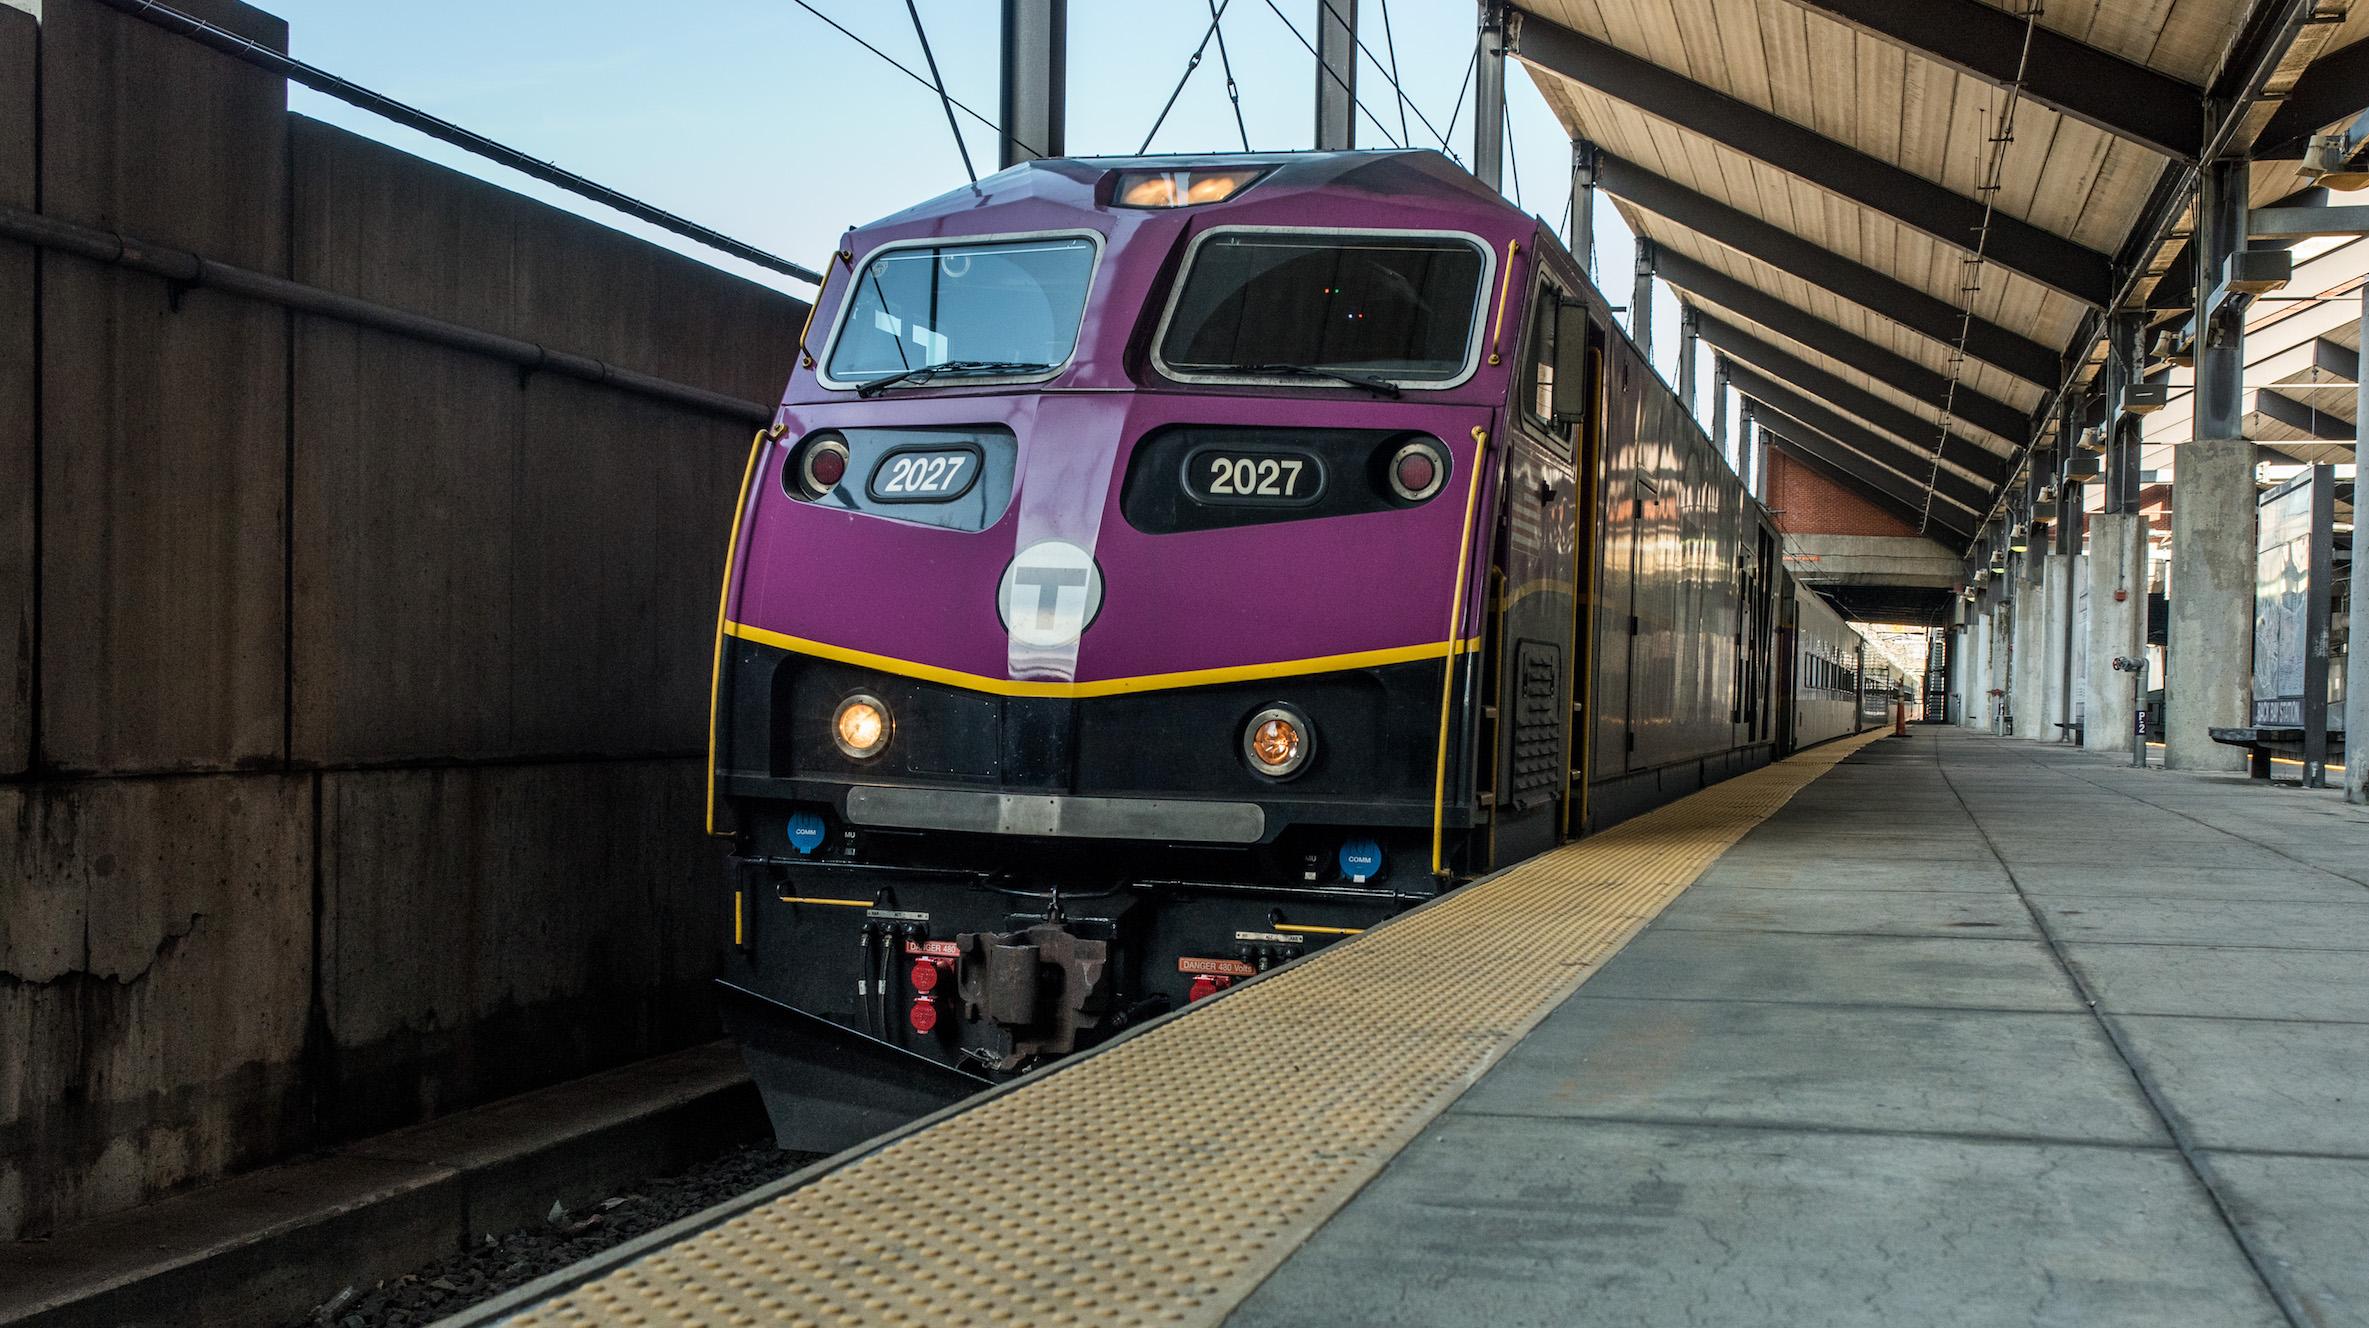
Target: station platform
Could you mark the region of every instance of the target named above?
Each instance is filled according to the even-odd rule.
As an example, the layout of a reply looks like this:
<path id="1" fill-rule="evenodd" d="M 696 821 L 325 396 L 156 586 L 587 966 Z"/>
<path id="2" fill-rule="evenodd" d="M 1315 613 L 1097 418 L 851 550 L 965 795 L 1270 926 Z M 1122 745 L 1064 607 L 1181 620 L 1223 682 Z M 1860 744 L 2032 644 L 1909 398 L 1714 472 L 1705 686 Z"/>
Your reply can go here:
<path id="1" fill-rule="evenodd" d="M 2369 813 L 2328 794 L 2125 766 L 2073 750 L 1924 727 L 1819 747 L 1497 876 L 1075 1061 L 822 1164 L 782 1185 L 490 1307 L 464 1322 L 1386 1325 L 2003 1324 L 2369 1324 Z"/>

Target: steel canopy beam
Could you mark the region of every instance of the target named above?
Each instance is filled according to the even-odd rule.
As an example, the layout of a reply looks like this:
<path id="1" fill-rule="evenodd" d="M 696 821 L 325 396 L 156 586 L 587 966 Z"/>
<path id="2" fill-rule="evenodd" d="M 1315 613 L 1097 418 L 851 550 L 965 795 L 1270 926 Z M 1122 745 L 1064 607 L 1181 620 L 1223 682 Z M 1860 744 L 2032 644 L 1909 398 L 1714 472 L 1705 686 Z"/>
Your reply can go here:
<path id="1" fill-rule="evenodd" d="M 2147 302 L 2147 310 L 2160 312 L 2192 309 L 2194 302 L 2194 249 L 2192 243 L 2184 241 L 2175 251 Z M 2325 204 L 2330 196 L 2325 187 L 2307 186 L 2268 205 L 2268 209 L 2315 208 Z M 2297 242 L 2293 239 L 2261 238 L 2261 243 L 2248 246 L 2262 248 L 2290 248 Z"/>
<path id="2" fill-rule="evenodd" d="M 1862 420 L 1912 447 L 1907 441 L 1941 435 L 1941 429 L 1912 412 L 1810 364 L 1720 319 L 1705 316 L 1698 320 L 1703 339 L 1733 358 L 1756 366 L 1765 373 Z M 2011 469 L 2010 461 L 1953 432 L 1942 436 L 1942 458 L 1996 485 L 2007 478 Z"/>
<path id="3" fill-rule="evenodd" d="M 2309 404 L 2273 390 L 2259 389 L 2252 393 L 2252 410 L 2267 420 L 2303 433 L 2317 441 L 2352 442 L 2355 438 L 2355 423 L 2318 410 Z"/>
<path id="4" fill-rule="evenodd" d="M 1876 313 L 1943 345 L 1956 345 L 1963 313 L 1937 297 L 1803 240 L 1774 225 L 1659 176 L 1599 148 L 1596 160 L 1598 187 L 1646 211 Z M 1992 322 L 1975 318 L 1966 333 L 1966 352 L 2036 386 L 2054 391 L 2064 371 L 2057 350 Z"/>
<path id="5" fill-rule="evenodd" d="M 1664 246 L 1656 248 L 1656 273 L 1674 286 L 1688 290 L 1706 302 L 1765 327 L 1912 396 L 1940 400 L 1950 389 L 1946 376 L 1804 312 L 1744 282 Z M 1959 417 L 2014 444 L 2021 444 L 2031 431 L 2028 414 L 2002 401 L 1980 394 L 1961 382 L 1954 397 Z"/>
<path id="6" fill-rule="evenodd" d="M 2021 95 L 2061 113 L 2181 161 L 2194 161 L 2203 146 L 2204 90 L 2041 26 L 2031 26 L 2028 59 L 2024 58 L 2027 22 L 2002 8 L 1969 0 L 1793 0 L 1797 4 L 1965 74 L 1999 86 L 2021 84 Z"/>
<path id="7" fill-rule="evenodd" d="M 2359 354 L 2354 350 L 2323 338 L 2313 338 L 2311 369 L 2325 376 L 2323 382 L 2359 384 L 2360 380 Z"/>
<path id="8" fill-rule="evenodd" d="M 2247 226 L 2248 238 L 2293 240 L 2323 236 L 2354 236 L 2369 233 L 2369 204 L 2312 207 L 2273 207 L 2250 210 Z"/>
<path id="9" fill-rule="evenodd" d="M 2323 55 L 2305 69 L 2257 138 L 2256 160 L 2298 159 L 2311 136 L 2340 121 L 2348 120 L 2369 109 L 2369 40 L 2363 40 Z"/>
<path id="10" fill-rule="evenodd" d="M 2096 308 L 2112 296 L 2114 281 L 2110 256 L 2000 211 L 1987 211 L 1981 202 L 1648 61 L 1524 11 L 1514 53 L 1534 65 L 1593 88 L 1643 112 L 1739 152 L 1962 251 L 1974 252 L 1987 224 L 1990 233 L 1984 256 L 1999 266 Z"/>

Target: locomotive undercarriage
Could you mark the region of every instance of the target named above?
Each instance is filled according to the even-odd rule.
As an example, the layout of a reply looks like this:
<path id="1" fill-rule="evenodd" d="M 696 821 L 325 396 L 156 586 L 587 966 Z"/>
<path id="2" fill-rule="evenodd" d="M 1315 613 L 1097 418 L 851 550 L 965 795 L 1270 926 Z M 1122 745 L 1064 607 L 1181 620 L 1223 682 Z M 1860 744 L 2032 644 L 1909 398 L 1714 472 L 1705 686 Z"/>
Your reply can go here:
<path id="1" fill-rule="evenodd" d="M 1223 848 L 883 830 L 835 823 L 812 857 L 756 852 L 735 857 L 736 940 L 726 965 L 728 1022 L 747 1048 L 785 1148 L 835 1148 L 1108 1037 L 1352 934 L 1432 896 L 1425 831 L 1292 827 L 1270 844 Z M 787 823 L 807 806 L 751 806 L 743 843 L 784 842 Z M 1348 838 L 1378 847 L 1382 874 L 1353 880 L 1336 848 Z"/>

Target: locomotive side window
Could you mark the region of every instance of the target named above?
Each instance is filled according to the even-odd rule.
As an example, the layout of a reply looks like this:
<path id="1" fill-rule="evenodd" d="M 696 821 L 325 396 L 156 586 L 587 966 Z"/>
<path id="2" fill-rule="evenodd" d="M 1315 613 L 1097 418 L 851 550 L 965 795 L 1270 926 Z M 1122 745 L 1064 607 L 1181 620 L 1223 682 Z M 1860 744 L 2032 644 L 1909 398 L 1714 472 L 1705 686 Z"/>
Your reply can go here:
<path id="1" fill-rule="evenodd" d="M 1557 306 L 1560 294 L 1551 286 L 1541 284 L 1537 289 L 1526 365 L 1531 389 L 1528 399 L 1529 415 L 1553 432 L 1556 360 Z"/>
<path id="2" fill-rule="evenodd" d="M 1319 382 L 1325 374 L 1361 375 L 1399 386 L 1444 387 L 1462 381 L 1474 368 L 1491 257 L 1475 239 L 1450 235 L 1301 232 L 1223 229 L 1202 235 L 1192 250 L 1156 343 L 1155 365 L 1171 377 L 1250 381 Z"/>
<path id="3" fill-rule="evenodd" d="M 1086 236 L 1050 236 L 980 242 L 891 246 L 873 252 L 853 278 L 822 373 L 826 386 L 843 387 L 875 383 L 914 386 L 973 378 L 1042 378 L 1066 363 L 1074 352 L 1097 251 L 1097 239 Z"/>

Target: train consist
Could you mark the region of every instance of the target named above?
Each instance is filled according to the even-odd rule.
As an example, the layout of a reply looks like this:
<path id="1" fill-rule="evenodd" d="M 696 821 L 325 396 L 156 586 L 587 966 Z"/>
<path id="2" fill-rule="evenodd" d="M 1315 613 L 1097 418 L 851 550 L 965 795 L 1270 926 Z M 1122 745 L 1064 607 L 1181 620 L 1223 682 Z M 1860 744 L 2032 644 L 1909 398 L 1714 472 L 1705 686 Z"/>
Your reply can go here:
<path id="1" fill-rule="evenodd" d="M 838 1147 L 1334 942 L 1483 873 L 1860 725 L 1855 636 L 1784 571 L 1778 533 L 1551 233 L 1435 152 L 1041 160 L 852 231 L 831 266 L 779 416 L 751 454 L 718 620 L 710 817 L 736 863 L 726 1009 L 787 1146 Z"/>

